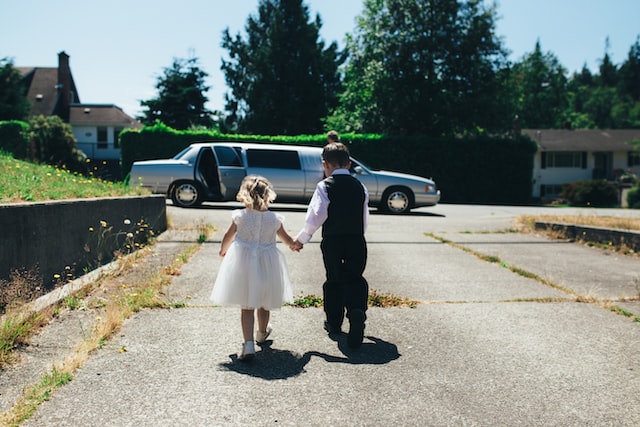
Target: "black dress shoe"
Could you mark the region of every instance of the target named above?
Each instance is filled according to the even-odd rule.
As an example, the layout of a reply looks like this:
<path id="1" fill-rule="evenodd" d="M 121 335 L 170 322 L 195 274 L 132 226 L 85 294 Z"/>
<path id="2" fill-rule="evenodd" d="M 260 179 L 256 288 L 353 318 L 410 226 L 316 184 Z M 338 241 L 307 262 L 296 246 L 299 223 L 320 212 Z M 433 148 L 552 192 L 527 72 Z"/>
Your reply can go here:
<path id="1" fill-rule="evenodd" d="M 364 337 L 365 319 L 366 319 L 364 311 L 357 309 L 353 309 L 349 314 L 350 326 L 347 341 L 349 347 L 354 348 L 359 348 L 361 345 Z"/>
<path id="2" fill-rule="evenodd" d="M 339 327 L 335 327 L 328 322 L 329 321 L 324 321 L 324 328 L 328 333 L 329 335 L 340 334 L 341 332 L 341 328 Z"/>

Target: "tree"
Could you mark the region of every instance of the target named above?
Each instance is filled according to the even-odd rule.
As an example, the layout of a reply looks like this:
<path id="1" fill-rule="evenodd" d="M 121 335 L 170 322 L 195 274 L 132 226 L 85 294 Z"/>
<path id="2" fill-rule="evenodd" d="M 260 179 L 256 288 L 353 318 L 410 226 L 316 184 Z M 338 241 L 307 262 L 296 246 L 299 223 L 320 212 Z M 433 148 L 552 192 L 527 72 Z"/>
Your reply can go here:
<path id="1" fill-rule="evenodd" d="M 158 78 L 156 86 L 158 90 L 158 97 L 139 103 L 146 109 L 139 118 L 145 125 L 152 125 L 158 120 L 173 128 L 183 130 L 195 126 L 211 127 L 213 123 L 210 111 L 204 107 L 208 99 L 205 94 L 210 88 L 203 83 L 208 74 L 199 68 L 197 58 L 193 57 L 187 59 L 174 59 L 172 66 L 164 69 L 164 75 Z"/>
<path id="2" fill-rule="evenodd" d="M 620 92 L 624 95 L 628 96 L 635 102 L 640 101 L 640 37 L 638 37 L 630 49 L 626 61 L 621 66 L 619 70 L 619 78 L 618 83 Z"/>
<path id="3" fill-rule="evenodd" d="M 496 77 L 506 62 L 506 54 L 495 32 L 496 6 L 485 8 L 479 0 L 366 0 L 354 33 L 347 38 L 348 59 L 345 72 L 344 91 L 341 95 L 339 108 L 330 120 L 343 123 L 349 131 L 401 134 L 421 134 L 436 135 L 473 132 L 510 128 L 512 120 L 501 79 Z"/>
<path id="4" fill-rule="evenodd" d="M 618 71 L 616 65 L 612 63 L 608 52 L 609 50 L 609 41 L 608 36 L 605 42 L 605 51 L 604 56 L 600 64 L 599 69 L 599 77 L 598 81 L 600 86 L 605 87 L 615 87 L 617 83 L 617 75 Z"/>
<path id="5" fill-rule="evenodd" d="M 322 120 L 337 103 L 337 94 L 340 89 L 340 75 L 337 68 L 344 61 L 335 41 L 325 48 L 324 41 L 319 40 L 319 31 L 323 23 L 317 14 L 314 22 L 309 22 L 309 9 L 299 0 L 260 0 L 257 16 L 249 16 L 245 28 L 247 39 L 243 39 L 239 33 L 233 38 L 229 33 L 228 27 L 223 33 L 222 47 L 228 50 L 230 60 L 223 60 L 221 68 L 230 91 L 225 95 L 228 124 L 240 132 L 272 135 L 281 134 L 287 135 L 323 132 Z"/>
<path id="6" fill-rule="evenodd" d="M 4 121 L 13 120 L 23 120 L 29 115 L 30 106 L 25 93 L 25 88 L 21 81 L 22 79 L 20 72 L 14 68 L 12 60 L 8 58 L 2 58 L 0 61 L 0 120 Z"/>
<path id="7" fill-rule="evenodd" d="M 517 112 L 523 128 L 561 128 L 566 126 L 564 114 L 568 105 L 566 71 L 551 52 L 543 53 L 539 41 L 537 41 L 533 52 L 525 56 L 521 62 L 514 64 L 512 73 L 513 85 L 516 92 Z"/>

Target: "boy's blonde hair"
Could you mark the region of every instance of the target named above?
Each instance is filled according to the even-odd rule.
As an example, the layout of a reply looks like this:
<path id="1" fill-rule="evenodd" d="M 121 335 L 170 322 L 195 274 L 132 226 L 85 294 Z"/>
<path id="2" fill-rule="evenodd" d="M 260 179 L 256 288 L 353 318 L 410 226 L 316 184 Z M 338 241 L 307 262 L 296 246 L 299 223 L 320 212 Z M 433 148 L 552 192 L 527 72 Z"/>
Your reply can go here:
<path id="1" fill-rule="evenodd" d="M 265 177 L 254 175 L 249 175 L 244 178 L 241 184 L 240 189 L 236 197 L 237 201 L 244 203 L 247 208 L 261 211 L 268 210 L 269 204 L 275 200 L 277 195 L 269 181 Z"/>

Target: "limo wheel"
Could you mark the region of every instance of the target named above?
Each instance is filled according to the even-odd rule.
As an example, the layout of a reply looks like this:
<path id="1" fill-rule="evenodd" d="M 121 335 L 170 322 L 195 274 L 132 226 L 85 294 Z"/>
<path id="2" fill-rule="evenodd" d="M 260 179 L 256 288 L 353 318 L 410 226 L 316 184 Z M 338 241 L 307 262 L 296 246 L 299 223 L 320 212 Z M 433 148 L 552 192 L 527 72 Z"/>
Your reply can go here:
<path id="1" fill-rule="evenodd" d="M 382 210 L 396 214 L 406 213 L 410 210 L 412 202 L 412 195 L 409 189 L 399 187 L 392 187 L 384 191 L 380 206 Z"/>
<path id="2" fill-rule="evenodd" d="M 196 183 L 188 181 L 174 183 L 171 193 L 171 198 L 174 205 L 182 207 L 193 207 L 201 204 L 203 196 L 203 189 Z"/>

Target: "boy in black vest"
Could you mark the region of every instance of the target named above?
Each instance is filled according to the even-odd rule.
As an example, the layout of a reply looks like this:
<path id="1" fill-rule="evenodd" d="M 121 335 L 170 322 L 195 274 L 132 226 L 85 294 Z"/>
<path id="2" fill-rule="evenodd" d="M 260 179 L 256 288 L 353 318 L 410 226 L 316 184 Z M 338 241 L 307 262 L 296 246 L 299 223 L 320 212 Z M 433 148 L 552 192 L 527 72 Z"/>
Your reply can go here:
<path id="1" fill-rule="evenodd" d="M 349 173 L 350 163 L 349 151 L 343 143 L 328 143 L 323 149 L 322 160 L 326 178 L 318 184 L 309 205 L 303 229 L 299 232 L 291 249 L 299 250 L 308 242 L 315 231 L 322 226 L 322 238 L 321 247 L 326 274 L 326 280 L 323 286 L 324 308 L 326 319 L 324 327 L 330 335 L 340 333 L 346 309 L 346 314 L 350 324 L 348 336 L 348 345 L 353 348 L 358 348 L 362 343 L 364 332 L 368 299 L 368 285 L 363 275 L 367 258 L 367 247 L 364 235 L 368 224 L 368 194 L 366 188 Z"/>

